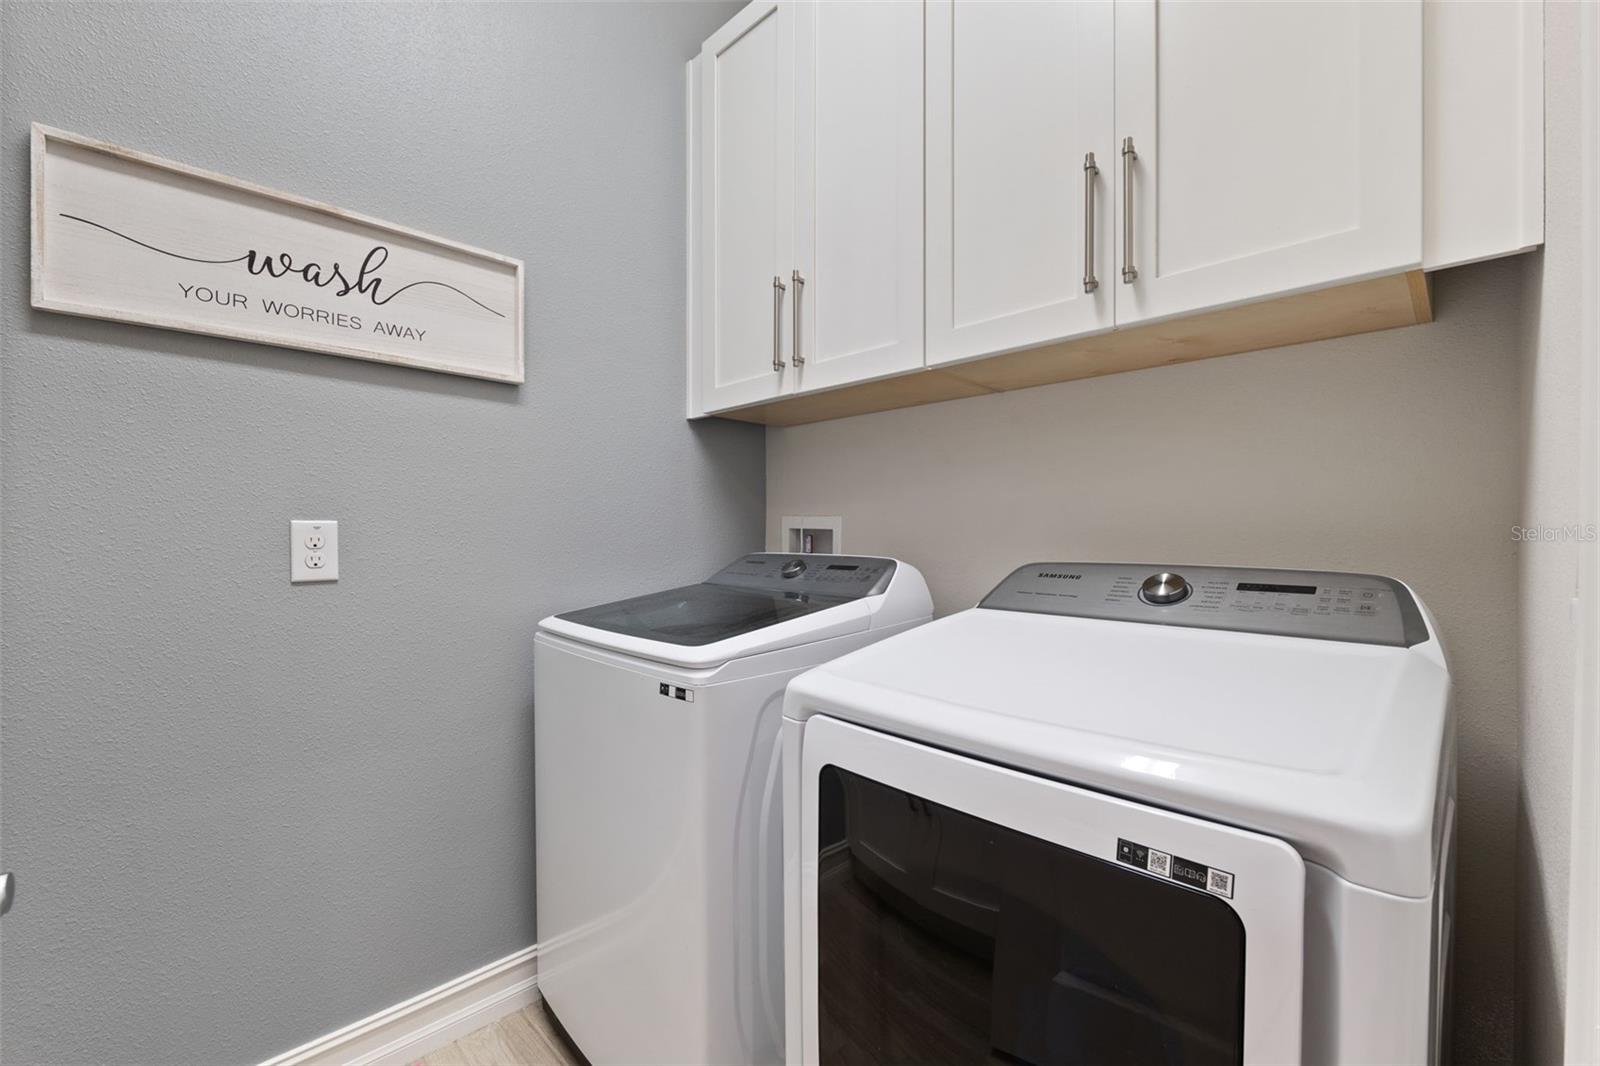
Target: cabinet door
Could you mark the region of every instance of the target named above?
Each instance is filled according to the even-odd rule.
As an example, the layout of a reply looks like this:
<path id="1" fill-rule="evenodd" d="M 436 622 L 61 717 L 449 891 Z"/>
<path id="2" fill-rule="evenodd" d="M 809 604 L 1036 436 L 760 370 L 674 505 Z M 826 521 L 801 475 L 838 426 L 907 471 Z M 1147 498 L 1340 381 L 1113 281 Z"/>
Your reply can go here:
<path id="1" fill-rule="evenodd" d="M 792 261 L 793 171 L 793 3 L 758 0 L 744 8 L 704 44 L 701 55 L 701 304 L 699 357 L 704 411 L 710 412 L 771 399 L 790 388 L 791 371 L 787 364 L 787 288 Z"/>
<path id="2" fill-rule="evenodd" d="M 1421 262 L 1422 64 L 1420 0 L 1311 0 L 1295 3 L 1117 0 L 1115 7 L 1117 177 L 1118 187 L 1116 318 L 1121 325 L 1414 268 Z"/>
<path id="3" fill-rule="evenodd" d="M 914 370 L 923 366 L 923 4 L 901 0 L 835 0 L 797 5 L 796 198 L 795 232 L 799 278 L 789 278 L 798 314 L 792 317 L 794 360 L 802 392 Z"/>
<path id="4" fill-rule="evenodd" d="M 1028 0 L 930 2 L 927 11 L 927 303 L 927 363 L 934 365 L 1026 347 L 1111 328 L 1113 321 L 1111 222 L 1113 218 L 1113 18 L 1111 0 L 1051 3 Z M 1098 173 L 1084 166 L 1091 153 Z"/>

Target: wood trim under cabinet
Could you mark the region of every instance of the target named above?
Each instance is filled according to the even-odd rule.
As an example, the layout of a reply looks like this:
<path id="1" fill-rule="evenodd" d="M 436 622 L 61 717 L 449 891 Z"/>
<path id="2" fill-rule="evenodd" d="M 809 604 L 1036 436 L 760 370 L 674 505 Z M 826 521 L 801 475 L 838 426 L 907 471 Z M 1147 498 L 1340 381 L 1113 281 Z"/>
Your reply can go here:
<path id="1" fill-rule="evenodd" d="M 719 417 L 774 426 L 796 425 L 1110 374 L 1432 322 L 1430 279 L 1418 270 L 1172 319 L 1037 348 L 1027 349 L 718 413 Z"/>

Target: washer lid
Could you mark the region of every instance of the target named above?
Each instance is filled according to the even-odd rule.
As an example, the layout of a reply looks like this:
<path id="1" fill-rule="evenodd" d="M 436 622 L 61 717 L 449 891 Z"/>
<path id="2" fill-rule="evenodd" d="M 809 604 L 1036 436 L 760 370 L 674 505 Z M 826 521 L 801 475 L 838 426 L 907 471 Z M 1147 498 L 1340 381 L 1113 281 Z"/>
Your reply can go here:
<path id="1" fill-rule="evenodd" d="M 1447 772 L 1449 678 L 1436 639 L 1407 647 L 976 608 L 931 623 L 815 668 L 790 682 L 784 715 L 798 721 L 819 713 L 1053 778 L 1277 836 L 1350 881 L 1399 895 L 1424 896 L 1430 891 L 1441 775 Z"/>
<path id="2" fill-rule="evenodd" d="M 557 616 L 565 621 L 631 637 L 687 646 L 704 646 L 850 602 L 842 598 L 758 589 L 746 589 L 706 582 L 630 598 Z"/>
<path id="3" fill-rule="evenodd" d="M 758 553 L 742 557 L 704 582 L 648 594 L 557 615 L 540 623 L 545 630 L 600 647 L 687 667 L 713 666 L 731 659 L 866 629 L 871 625 L 870 599 L 884 594 L 897 571 L 895 560 L 863 557 Z"/>

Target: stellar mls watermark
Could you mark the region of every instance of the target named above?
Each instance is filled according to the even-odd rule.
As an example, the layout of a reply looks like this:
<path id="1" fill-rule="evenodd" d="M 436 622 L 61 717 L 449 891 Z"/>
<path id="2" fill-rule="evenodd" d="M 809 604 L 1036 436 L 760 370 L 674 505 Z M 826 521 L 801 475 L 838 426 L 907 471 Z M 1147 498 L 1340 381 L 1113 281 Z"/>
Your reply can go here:
<path id="1" fill-rule="evenodd" d="M 1600 528 L 1592 523 L 1572 523 L 1563 525 L 1514 525 L 1510 527 L 1512 541 L 1522 543 L 1593 543 L 1600 539 Z"/>

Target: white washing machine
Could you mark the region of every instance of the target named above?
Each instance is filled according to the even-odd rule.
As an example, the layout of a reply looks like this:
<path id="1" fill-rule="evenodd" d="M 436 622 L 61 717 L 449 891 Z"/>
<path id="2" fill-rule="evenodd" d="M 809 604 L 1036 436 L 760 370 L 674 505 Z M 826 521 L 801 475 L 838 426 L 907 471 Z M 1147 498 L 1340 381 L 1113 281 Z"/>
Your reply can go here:
<path id="1" fill-rule="evenodd" d="M 592 1063 L 760 1063 L 780 1061 L 783 1049 L 781 817 L 777 740 L 784 686 L 797 673 L 931 619 L 928 587 L 915 567 L 890 559 L 845 556 L 752 554 L 697 584 L 546 618 L 535 641 L 535 757 L 538 962 L 540 993 L 569 1035 Z"/>
<path id="2" fill-rule="evenodd" d="M 1374 575 L 1086 563 L 1040 563 L 1014 571 L 976 607 L 814 669 L 789 684 L 783 722 L 789 1061 L 795 1062 L 1252 1063 L 1436 1063 L 1448 998 L 1455 759 L 1447 664 L 1429 614 L 1403 583 Z"/>

